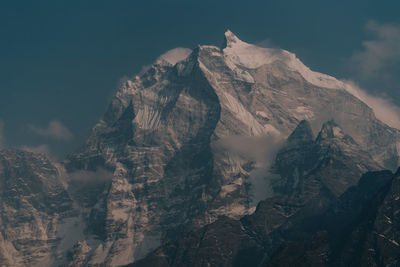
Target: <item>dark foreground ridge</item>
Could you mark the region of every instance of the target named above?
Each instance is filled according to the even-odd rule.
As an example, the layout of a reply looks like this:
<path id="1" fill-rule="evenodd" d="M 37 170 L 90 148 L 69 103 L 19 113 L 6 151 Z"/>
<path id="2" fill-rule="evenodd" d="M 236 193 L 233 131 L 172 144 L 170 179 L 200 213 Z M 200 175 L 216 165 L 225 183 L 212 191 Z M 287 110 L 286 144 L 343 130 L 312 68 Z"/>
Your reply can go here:
<path id="1" fill-rule="evenodd" d="M 350 188 L 340 197 L 331 203 L 328 208 L 321 210 L 315 210 L 308 216 L 293 217 L 288 219 L 284 223 L 278 222 L 282 219 L 271 216 L 271 204 L 266 201 L 260 203 L 255 214 L 245 217 L 238 221 L 223 217 L 213 223 L 174 242 L 170 242 L 151 253 L 144 259 L 128 266 L 140 267 L 151 266 L 398 266 L 400 259 L 400 247 L 396 240 L 400 238 L 400 222 L 398 216 L 400 208 L 398 199 L 400 194 L 400 174 L 394 175 L 389 171 L 369 172 L 362 176 L 358 184 Z M 276 201 L 274 208 L 285 209 L 281 202 Z M 268 225 L 273 225 L 275 221 L 278 227 L 269 230 Z"/>
<path id="2" fill-rule="evenodd" d="M 400 239 L 400 222 L 398 218 L 400 207 L 400 168 L 395 175 L 390 171 L 372 171 L 379 168 L 358 146 L 351 137 L 345 134 L 335 122 L 331 121 L 324 124 L 315 141 L 307 122 L 301 122 L 288 139 L 285 145 L 278 154 L 273 168 L 280 176 L 278 187 L 281 195 L 260 202 L 254 214 L 235 220 L 223 216 L 215 222 L 172 242 L 167 243 L 151 253 L 145 258 L 129 266 L 141 267 L 148 266 L 396 266 L 400 257 L 400 247 L 396 240 Z M 370 169 L 363 176 L 360 166 Z"/>

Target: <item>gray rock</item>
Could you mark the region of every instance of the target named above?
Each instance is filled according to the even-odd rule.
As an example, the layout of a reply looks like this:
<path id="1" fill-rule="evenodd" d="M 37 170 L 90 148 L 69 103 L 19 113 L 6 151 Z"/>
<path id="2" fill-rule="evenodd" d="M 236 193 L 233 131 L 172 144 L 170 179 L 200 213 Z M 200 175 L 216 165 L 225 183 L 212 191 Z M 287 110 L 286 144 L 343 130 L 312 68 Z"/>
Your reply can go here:
<path id="1" fill-rule="evenodd" d="M 98 228 L 97 235 L 102 239 L 101 248 L 90 254 L 93 259 L 104 259 L 108 265 L 126 264 L 141 258 L 154 248 L 188 231 L 212 222 L 222 215 L 236 219 L 253 212 L 258 201 L 275 195 L 283 188 L 274 186 L 276 174 L 267 171 L 276 149 L 276 144 L 285 139 L 301 120 L 308 119 L 316 129 L 328 119 L 334 119 L 354 140 L 344 137 L 343 143 L 349 151 L 341 151 L 345 154 L 364 152 L 359 162 L 376 161 L 375 167 L 380 165 L 391 168 L 399 161 L 396 145 L 399 139 L 399 131 L 384 124 L 376 118 L 371 108 L 347 91 L 344 84 L 331 77 L 312 72 L 292 54 L 284 50 L 264 49 L 243 43 L 228 31 L 224 47 L 198 46 L 189 57 L 173 66 L 169 64 L 155 64 L 143 73 L 125 81 L 111 103 L 104 117 L 94 128 L 85 145 L 76 153 L 70 156 L 66 166 L 70 172 L 102 168 L 113 170 L 114 176 L 110 182 L 100 189 L 101 197 L 89 200 L 83 205 L 93 207 L 95 220 L 89 222 L 88 228 Z M 367 166 L 362 164 L 338 182 L 330 179 L 323 182 L 336 195 L 357 182 L 361 172 L 369 170 Z M 327 136 L 316 142 L 322 147 Z M 248 62 L 247 54 L 258 58 Z M 336 148 L 327 147 L 327 152 Z M 257 189 L 266 187 L 261 193 Z"/>
<path id="2" fill-rule="evenodd" d="M 60 169 L 43 155 L 17 150 L 2 150 L 0 154 L 0 200 L 1 205 L 0 212 L 0 265 L 11 266 L 34 266 L 44 264 L 49 264 L 54 261 L 57 254 L 57 247 L 61 238 L 58 226 L 73 215 L 73 204 L 62 183 Z"/>
<path id="3" fill-rule="evenodd" d="M 125 80 L 111 102 L 104 116 L 94 127 L 85 144 L 68 158 L 59 169 L 66 168 L 65 189 L 56 187 L 44 190 L 45 194 L 56 195 L 59 202 L 31 199 L 32 208 L 51 215 L 53 202 L 57 214 L 72 209 L 71 217 L 57 224 L 59 241 L 52 247 L 45 245 L 50 262 L 56 264 L 119 266 L 138 260 L 160 245 L 214 222 L 222 215 L 234 220 L 253 213 L 259 200 L 277 198 L 301 188 L 301 194 L 290 194 L 290 199 L 316 204 L 315 199 L 323 188 L 335 198 L 357 182 L 362 172 L 383 167 L 393 169 L 399 164 L 400 133 L 377 119 L 372 109 L 348 91 L 348 85 L 329 76 L 311 71 L 298 60 L 295 55 L 285 50 L 261 48 L 243 42 L 227 30 L 223 47 L 199 46 L 186 58 L 174 64 L 159 60 L 146 70 L 130 79 Z M 30 246 L 11 247 L 8 243 L 22 235 L 16 234 L 14 238 L 4 237 L 3 255 L 16 255 Z M 323 130 L 315 141 L 311 132 L 320 129 L 323 123 L 332 119 L 342 128 L 331 122 L 324 125 Z M 22 201 L 25 191 L 17 191 L 14 202 Z M 303 122 L 285 144 L 286 139 L 303 119 L 311 123 Z M 37 159 L 23 163 L 27 166 L 40 165 Z M 10 179 L 11 174 L 5 173 L 2 180 Z M 275 153 L 284 145 L 275 162 Z M 22 256 L 6 256 L 20 260 Z M 2 222 L 1 227 L 12 225 Z M 322 176 L 322 170 L 330 174 Z"/>

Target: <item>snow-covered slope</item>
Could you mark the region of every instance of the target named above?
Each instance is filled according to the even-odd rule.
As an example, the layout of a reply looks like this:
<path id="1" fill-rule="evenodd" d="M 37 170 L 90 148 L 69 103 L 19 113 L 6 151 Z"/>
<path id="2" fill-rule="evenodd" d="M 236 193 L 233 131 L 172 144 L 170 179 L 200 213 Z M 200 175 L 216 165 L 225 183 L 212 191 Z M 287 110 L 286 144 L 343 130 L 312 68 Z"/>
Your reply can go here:
<path id="1" fill-rule="evenodd" d="M 169 240 L 214 221 L 221 215 L 236 219 L 253 212 L 259 200 L 278 194 L 269 181 L 277 175 L 269 172 L 270 166 L 283 141 L 294 130 L 301 120 L 307 119 L 315 129 L 319 129 L 324 122 L 333 119 L 354 139 L 354 146 L 369 154 L 373 166 L 377 164 L 393 169 L 399 162 L 398 144 L 400 139 L 399 131 L 386 125 L 376 118 L 372 109 L 344 89 L 343 83 L 331 77 L 311 71 L 298 60 L 295 55 L 283 50 L 262 48 L 243 42 L 229 31 L 225 33 L 225 43 L 222 48 L 214 46 L 198 46 L 188 55 L 189 50 L 179 49 L 160 57 L 151 67 L 123 83 L 110 104 L 103 118 L 94 127 L 84 146 L 65 161 L 65 167 L 68 173 L 68 192 L 75 205 L 76 219 L 83 235 L 63 245 L 68 252 L 70 266 L 93 265 L 118 266 L 130 263 L 145 256 L 148 252 Z M 341 134 L 332 128 L 335 136 Z"/>
<path id="2" fill-rule="evenodd" d="M 300 73 L 305 80 L 316 86 L 333 89 L 345 89 L 347 85 L 341 81 L 340 81 L 335 78 L 328 75 L 312 71 L 306 66 L 292 53 L 281 49 L 265 48 L 243 42 L 229 30 L 225 32 L 226 46 L 223 50 L 224 56 L 236 65 L 251 69 L 255 69 L 267 64 L 271 64 L 277 61 L 283 62 L 290 70 Z"/>
<path id="3" fill-rule="evenodd" d="M 110 184 L 105 184 L 104 193 L 91 204 L 95 214 L 99 214 L 96 222 L 89 222 L 89 228 L 100 220 L 104 221 L 104 227 L 98 228 L 97 234 L 102 237 L 102 243 L 96 247 L 90 247 L 86 260 L 91 264 L 101 259 L 109 265 L 125 264 L 141 258 L 151 249 L 185 231 L 211 222 L 221 215 L 237 218 L 253 211 L 258 200 L 274 195 L 274 191 L 268 184 L 269 175 L 268 168 L 279 145 L 303 118 L 309 120 L 314 127 L 318 128 L 327 120 L 334 119 L 365 150 L 381 165 L 392 168 L 398 163 L 398 152 L 395 144 L 399 139 L 399 131 L 389 127 L 376 118 L 372 109 L 345 90 L 343 83 L 329 76 L 313 72 L 305 66 L 292 54 L 283 50 L 262 48 L 243 42 L 228 30 L 225 34 L 225 45 L 221 48 L 214 46 L 198 46 L 190 55 L 173 65 L 158 61 L 142 74 L 123 83 L 102 120 L 95 127 L 85 146 L 81 150 L 70 157 L 67 167 L 71 172 L 101 168 L 112 169 L 114 173 Z"/>

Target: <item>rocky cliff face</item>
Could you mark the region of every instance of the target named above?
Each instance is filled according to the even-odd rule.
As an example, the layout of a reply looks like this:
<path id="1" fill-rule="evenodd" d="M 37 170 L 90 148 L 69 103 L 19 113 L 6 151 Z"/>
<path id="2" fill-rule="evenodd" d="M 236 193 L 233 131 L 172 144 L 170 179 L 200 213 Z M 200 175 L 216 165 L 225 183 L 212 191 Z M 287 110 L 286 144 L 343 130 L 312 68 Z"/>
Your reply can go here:
<path id="1" fill-rule="evenodd" d="M 399 225 L 394 214 L 398 212 L 396 201 L 400 193 L 397 187 L 399 172 L 394 175 L 389 171 L 367 172 L 362 177 L 357 185 L 349 188 L 341 197 L 332 200 L 327 209 L 316 209 L 311 213 L 298 217 L 288 216 L 283 219 L 275 216 L 268 207 L 268 200 L 260 203 L 255 213 L 238 220 L 222 217 L 216 221 L 173 242 L 166 243 L 143 259 L 129 265 L 137 267 L 146 266 L 299 266 L 397 266 L 399 262 Z M 282 211 L 289 211 L 291 206 L 286 206 L 277 200 L 274 205 Z M 273 222 L 285 221 L 285 225 L 279 223 L 274 228 L 267 228 Z"/>
<path id="2" fill-rule="evenodd" d="M 397 152 L 393 147 L 399 135 L 397 131 L 378 121 L 369 107 L 346 91 L 343 84 L 333 78 L 312 72 L 290 53 L 282 50 L 263 49 L 244 43 L 231 33 L 226 32 L 226 47 L 199 46 L 184 60 L 172 65 L 159 61 L 143 74 L 125 82 L 113 100 L 103 119 L 94 129 L 85 146 L 77 153 L 71 156 L 67 167 L 71 171 L 107 168 L 114 172 L 112 180 L 104 189 L 106 193 L 93 204 L 96 224 L 104 223 L 97 234 L 104 240 L 101 250 L 92 249 L 108 256 L 104 260 L 111 265 L 128 263 L 142 257 L 151 249 L 183 231 L 209 223 L 222 214 L 236 219 L 250 212 L 259 200 L 274 194 L 273 188 L 267 188 L 260 196 L 254 186 L 266 181 L 264 175 L 253 174 L 269 164 L 259 159 L 275 149 L 272 144 L 277 143 L 288 135 L 302 119 L 307 119 L 318 125 L 328 117 L 338 121 L 376 161 L 383 165 L 397 161 Z M 246 142 L 254 143 L 262 151 L 256 155 L 237 145 Z M 370 136 L 379 134 L 380 138 L 374 138 Z M 101 257 L 95 253 L 94 258 Z"/>
<path id="3" fill-rule="evenodd" d="M 394 175 L 388 172 L 369 173 L 362 177 L 358 186 L 347 191 L 325 214 L 311 219 L 315 227 L 309 229 L 303 236 L 303 240 L 295 240 L 283 244 L 268 263 L 268 266 L 290 266 L 294 264 L 301 266 L 398 266 L 400 259 L 399 230 L 399 223 L 396 215 L 399 211 L 397 200 L 400 194 L 398 185 L 399 181 L 399 171 Z"/>
<path id="4" fill-rule="evenodd" d="M 392 176 L 391 172 L 385 172 L 381 180 L 375 177 L 368 179 L 373 184 L 366 187 L 362 181 L 357 187 L 358 181 L 364 171 L 380 168 L 354 141 L 351 137 L 343 133 L 342 129 L 334 122 L 330 121 L 324 124 L 316 139 L 313 138 L 309 122 L 302 121 L 289 137 L 277 155 L 273 169 L 277 174 L 275 187 L 276 195 L 260 202 L 255 212 L 238 220 L 230 219 L 225 217 L 221 218 L 214 223 L 199 230 L 188 234 L 182 238 L 164 245 L 132 266 L 150 266 L 153 262 L 160 266 L 215 266 L 261 266 L 270 262 L 270 258 L 281 245 L 296 240 L 301 240 L 312 229 L 318 229 L 320 221 L 332 222 L 330 219 L 336 219 L 336 223 L 340 225 L 354 213 L 359 211 L 359 206 L 347 208 L 347 216 L 331 216 L 328 221 L 326 216 L 332 207 L 344 201 L 346 195 L 364 204 L 363 200 L 374 195 L 367 190 L 377 192 Z M 364 198 L 360 197 L 363 193 L 368 195 Z M 289 254 L 282 258 L 290 258 Z"/>
<path id="5" fill-rule="evenodd" d="M 61 246 L 68 252 L 68 262 L 73 266 L 95 265 L 116 266 L 127 264 L 142 258 L 155 248 L 188 232 L 214 222 L 220 215 L 235 220 L 253 213 L 259 200 L 287 197 L 287 201 L 318 204 L 320 192 L 328 192 L 328 203 L 356 183 L 363 172 L 384 167 L 394 169 L 399 162 L 400 131 L 388 126 L 376 118 L 371 108 L 348 92 L 348 85 L 329 76 L 311 71 L 298 60 L 295 55 L 285 50 L 262 48 L 241 41 L 231 32 L 227 30 L 223 47 L 199 46 L 189 55 L 182 56 L 177 62 L 161 58 L 144 72 L 122 83 L 103 118 L 93 129 L 85 145 L 64 162 L 66 191 L 73 205 L 75 223 L 79 226 L 75 236 Z M 335 121 L 324 124 L 317 138 L 313 137 L 311 125 L 315 131 L 331 118 Z M 278 217 L 288 215 L 277 211 Z M 284 142 L 296 127 L 296 131 Z M 280 150 L 275 162 L 275 154 Z"/>
<path id="6" fill-rule="evenodd" d="M 261 48 L 243 42 L 229 31 L 225 35 L 225 44 L 222 48 L 211 46 L 199 46 L 185 59 L 172 65 L 165 61 L 159 61 L 142 74 L 126 81 L 116 95 L 104 117 L 95 127 L 85 146 L 77 153 L 70 156 L 67 167 L 70 172 L 105 168 L 113 171 L 113 179 L 99 191 L 105 191 L 101 198 L 90 201 L 96 216 L 95 223 L 103 222 L 98 235 L 103 237 L 102 249 L 91 248 L 101 254 L 107 253 L 106 262 L 111 265 L 128 263 L 142 257 L 151 249 L 182 232 L 211 222 L 221 215 L 237 218 L 252 212 L 257 202 L 276 193 L 273 187 L 260 191 L 256 189 L 268 182 L 268 157 L 276 151 L 276 145 L 286 138 L 302 119 L 306 119 L 318 127 L 328 119 L 335 119 L 354 139 L 344 141 L 349 147 L 348 154 L 353 148 L 350 143 L 358 143 L 357 149 L 364 149 L 378 164 L 392 168 L 398 163 L 398 152 L 396 146 L 400 136 L 398 130 L 390 128 L 376 118 L 371 108 L 345 90 L 347 85 L 329 76 L 313 72 L 306 67 L 292 54 L 283 50 Z M 329 136 L 325 134 L 317 141 L 322 144 Z M 342 180 L 350 185 L 357 181 Z M 337 188 L 334 195 L 343 189 Z M 335 185 L 343 188 L 348 185 Z"/>
<path id="7" fill-rule="evenodd" d="M 47 265 L 62 258 L 66 251 L 58 251 L 59 240 L 64 237 L 62 226 L 68 222 L 68 218 L 72 216 L 72 202 L 62 184 L 58 167 L 44 156 L 22 151 L 6 150 L 0 152 L 0 197 L 1 201 L 0 218 L 0 266 L 38 266 Z"/>

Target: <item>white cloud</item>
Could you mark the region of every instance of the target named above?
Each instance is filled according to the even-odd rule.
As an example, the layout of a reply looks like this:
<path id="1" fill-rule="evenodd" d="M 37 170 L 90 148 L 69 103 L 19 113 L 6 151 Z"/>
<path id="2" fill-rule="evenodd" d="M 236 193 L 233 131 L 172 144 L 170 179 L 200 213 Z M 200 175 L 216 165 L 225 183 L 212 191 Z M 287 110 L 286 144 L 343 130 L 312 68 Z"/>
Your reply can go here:
<path id="1" fill-rule="evenodd" d="M 349 86 L 346 86 L 346 90 L 358 98 L 372 108 L 377 118 L 388 125 L 394 128 L 400 129 L 400 107 L 396 106 L 389 100 L 384 98 L 373 96 L 369 94 L 360 88 L 357 84 L 352 81 L 346 80 L 348 81 L 343 81 Z"/>
<path id="2" fill-rule="evenodd" d="M 218 149 L 226 150 L 230 152 L 228 153 L 239 155 L 246 158 L 249 158 L 261 164 L 268 164 L 272 162 L 274 158 L 276 153 L 280 148 L 283 141 L 282 136 L 269 135 L 261 136 L 241 136 L 231 136 L 222 138 L 218 140 L 215 144 Z"/>
<path id="3" fill-rule="evenodd" d="M 364 78 L 370 78 L 379 75 L 384 69 L 400 62 L 400 25 L 392 24 L 381 24 L 374 21 L 371 21 L 366 24 L 366 31 L 372 35 L 373 39 L 362 42 L 364 48 L 363 51 L 356 52 L 351 59 L 351 64 L 358 73 L 358 74 Z"/>
<path id="4" fill-rule="evenodd" d="M 395 89 L 397 85 L 397 70 L 400 63 L 400 25 L 396 24 L 391 24 L 379 23 L 375 21 L 369 21 L 364 28 L 371 37 L 370 39 L 362 43 L 363 47 L 362 51 L 358 51 L 349 59 L 348 63 L 354 73 L 354 78 L 362 83 L 364 87 L 375 92 L 380 95 L 390 92 L 391 95 L 395 94 Z M 400 129 L 400 107 L 396 106 L 392 101 L 383 97 L 371 95 L 361 88 L 353 81 L 345 81 L 348 85 L 346 89 L 373 109 L 377 118 L 394 128 Z M 368 88 L 372 85 L 374 87 L 379 86 L 380 91 L 375 88 Z"/>
<path id="5" fill-rule="evenodd" d="M 98 168 L 97 170 L 93 171 L 81 170 L 66 174 L 66 179 L 70 182 L 74 183 L 79 186 L 84 186 L 100 184 L 105 182 L 109 182 L 112 180 L 113 176 L 113 172 L 110 171 L 103 168 Z"/>
<path id="6" fill-rule="evenodd" d="M 247 160 L 251 159 L 254 164 L 254 169 L 250 171 L 248 182 L 250 186 L 250 192 L 251 198 L 250 205 L 255 207 L 258 203 L 260 201 L 272 196 L 272 190 L 270 184 L 270 179 L 271 173 L 269 172 L 271 164 L 273 164 L 277 153 L 284 143 L 284 136 L 267 135 L 267 136 L 254 137 L 244 136 L 232 136 L 219 139 L 214 145 L 216 150 L 221 152 L 228 151 L 231 157 Z"/>
<path id="7" fill-rule="evenodd" d="M 162 55 L 157 59 L 157 62 L 160 62 L 165 61 L 172 65 L 175 65 L 176 63 L 185 59 L 189 56 L 192 51 L 191 49 L 180 47 L 178 47 L 168 51 Z"/>
<path id="8" fill-rule="evenodd" d="M 51 137 L 58 140 L 70 140 L 74 137 L 73 136 L 70 130 L 58 120 L 54 120 L 49 122 L 48 126 L 45 128 L 41 128 L 34 125 L 28 125 L 31 131 L 41 136 L 50 137 Z"/>

